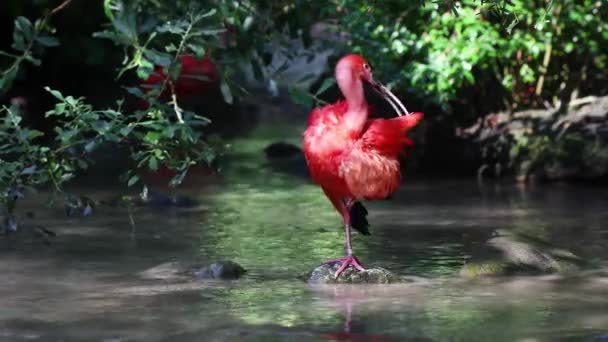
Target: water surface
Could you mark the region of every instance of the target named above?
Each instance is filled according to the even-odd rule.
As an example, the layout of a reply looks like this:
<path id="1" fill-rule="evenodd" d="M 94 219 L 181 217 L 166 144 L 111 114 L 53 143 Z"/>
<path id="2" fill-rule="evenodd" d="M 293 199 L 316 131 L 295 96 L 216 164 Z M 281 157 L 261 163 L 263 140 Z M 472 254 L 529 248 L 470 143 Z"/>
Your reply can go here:
<path id="1" fill-rule="evenodd" d="M 561 185 L 528 187 L 460 181 L 407 180 L 392 200 L 368 204 L 373 235 L 369 237 L 354 236 L 354 250 L 365 265 L 384 267 L 401 274 L 417 277 L 415 283 L 381 286 L 309 286 L 297 278 L 326 259 L 343 256 L 342 223 L 319 189 L 307 181 L 298 161 L 273 164 L 265 160 L 261 149 L 277 136 L 261 129 L 247 139 L 234 141 L 231 157 L 219 177 L 209 181 L 194 178 L 181 192 L 201 201 L 195 208 L 138 208 L 134 214 L 136 227 L 133 231 L 125 208 L 100 207 L 92 218 L 66 218 L 62 208 L 43 208 L 43 196 L 32 197 L 20 206 L 20 214 L 31 211 L 36 215 L 25 224 L 42 224 L 58 234 L 48 245 L 24 228 L 18 236 L 0 239 L 0 308 L 0 341 L 308 341 L 329 340 L 352 341 L 606 341 L 608 334 L 608 278 L 599 273 L 574 279 L 555 276 L 513 277 L 468 281 L 459 278 L 458 272 L 470 255 L 471 244 L 480 243 L 496 229 L 507 229 L 537 236 L 589 258 L 604 268 L 608 243 L 608 200 L 605 189 Z M 225 283 L 204 283 L 142 279 L 139 272 L 170 260 L 204 260 L 232 259 L 250 270 L 242 280 Z M 119 194 L 120 189 L 97 187 L 76 188 L 99 200 Z M 297 133 L 283 130 L 285 137 L 297 138 Z"/>

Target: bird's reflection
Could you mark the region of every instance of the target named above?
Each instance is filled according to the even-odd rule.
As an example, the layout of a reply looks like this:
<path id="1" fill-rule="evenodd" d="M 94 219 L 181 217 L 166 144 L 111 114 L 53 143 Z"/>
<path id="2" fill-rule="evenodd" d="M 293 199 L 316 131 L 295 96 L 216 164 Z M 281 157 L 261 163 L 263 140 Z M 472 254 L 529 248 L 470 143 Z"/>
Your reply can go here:
<path id="1" fill-rule="evenodd" d="M 385 335 L 365 334 L 366 327 L 364 322 L 353 320 L 353 302 L 343 302 L 344 306 L 343 310 L 344 320 L 341 331 L 331 332 L 321 334 L 320 337 L 325 340 L 338 341 L 364 341 L 368 342 L 385 341 L 390 341 Z"/>
<path id="2" fill-rule="evenodd" d="M 368 342 L 391 341 L 431 341 L 428 339 L 414 339 L 388 335 L 389 334 L 370 333 L 367 322 L 362 317 L 357 317 L 358 308 L 362 307 L 367 302 L 377 294 L 384 292 L 380 286 L 374 288 L 363 286 L 336 285 L 332 287 L 324 287 L 320 288 L 328 298 L 324 298 L 331 301 L 331 305 L 335 306 L 336 310 L 342 314 L 343 318 L 343 323 L 336 331 L 324 332 L 319 337 L 324 340 L 335 341 Z"/>

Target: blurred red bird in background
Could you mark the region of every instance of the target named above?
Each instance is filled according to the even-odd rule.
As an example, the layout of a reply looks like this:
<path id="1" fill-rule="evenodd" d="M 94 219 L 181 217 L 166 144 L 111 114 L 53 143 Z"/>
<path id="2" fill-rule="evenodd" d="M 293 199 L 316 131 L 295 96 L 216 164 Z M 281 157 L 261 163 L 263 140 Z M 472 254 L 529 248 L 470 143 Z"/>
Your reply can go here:
<path id="1" fill-rule="evenodd" d="M 215 63 L 208 57 L 197 58 L 193 55 L 187 54 L 179 57 L 178 62 L 181 68 L 180 74 L 174 85 L 175 92 L 178 97 L 200 95 L 212 87 L 219 79 L 219 74 Z M 141 87 L 143 91 L 149 91 L 152 87 L 163 84 L 168 76 L 163 67 L 156 65 L 153 73 L 142 83 Z M 170 96 L 171 91 L 167 85 L 159 97 L 166 99 Z"/>
<path id="2" fill-rule="evenodd" d="M 369 224 L 366 217 L 367 211 L 360 201 L 384 199 L 397 190 L 401 180 L 400 166 L 398 157 L 406 145 L 413 145 L 406 135 L 407 131 L 416 126 L 423 117 L 423 113 L 409 113 L 403 104 L 384 86 L 373 79 L 371 68 L 364 58 L 354 53 L 340 59 L 336 66 L 335 73 L 336 81 L 345 99 L 320 108 L 316 108 L 311 112 L 303 138 L 304 153 L 312 179 L 319 184 L 328 198 L 344 220 L 346 245 L 346 257 L 325 261 L 329 264 L 339 262 L 343 263 L 334 275 L 338 277 L 350 264 L 360 271 L 365 270 L 354 255 L 351 246 L 351 227 L 365 235 L 369 235 Z M 399 116 L 392 119 L 367 119 L 370 111 L 364 95 L 363 82 L 369 83 L 393 108 Z"/>

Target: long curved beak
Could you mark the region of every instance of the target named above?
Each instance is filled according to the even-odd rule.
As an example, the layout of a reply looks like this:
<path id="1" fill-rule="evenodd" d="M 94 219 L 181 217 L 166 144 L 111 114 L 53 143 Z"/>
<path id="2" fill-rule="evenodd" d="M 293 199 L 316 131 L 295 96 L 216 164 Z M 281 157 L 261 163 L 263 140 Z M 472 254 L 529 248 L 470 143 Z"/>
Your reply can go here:
<path id="1" fill-rule="evenodd" d="M 406 115 L 410 115 L 410 113 L 405 107 L 401 101 L 386 87 L 381 83 L 374 80 L 366 80 L 372 87 L 376 91 L 392 106 L 395 111 L 399 116 Z"/>

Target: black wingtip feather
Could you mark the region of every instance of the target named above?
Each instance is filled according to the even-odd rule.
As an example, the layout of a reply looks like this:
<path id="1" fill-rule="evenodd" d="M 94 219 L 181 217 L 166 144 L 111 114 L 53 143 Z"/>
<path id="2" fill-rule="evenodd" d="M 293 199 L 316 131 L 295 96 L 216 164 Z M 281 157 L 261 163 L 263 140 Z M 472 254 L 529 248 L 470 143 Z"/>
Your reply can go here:
<path id="1" fill-rule="evenodd" d="M 350 209 L 350 213 L 351 227 L 359 232 L 363 235 L 371 235 L 369 229 L 369 223 L 366 217 L 368 213 L 367 209 L 363 206 L 361 202 L 357 201 L 353 203 Z"/>

